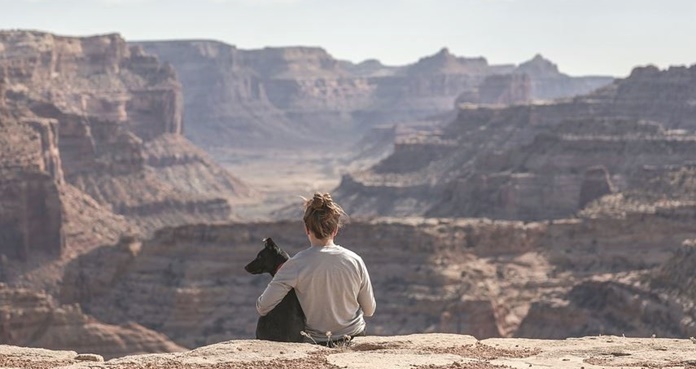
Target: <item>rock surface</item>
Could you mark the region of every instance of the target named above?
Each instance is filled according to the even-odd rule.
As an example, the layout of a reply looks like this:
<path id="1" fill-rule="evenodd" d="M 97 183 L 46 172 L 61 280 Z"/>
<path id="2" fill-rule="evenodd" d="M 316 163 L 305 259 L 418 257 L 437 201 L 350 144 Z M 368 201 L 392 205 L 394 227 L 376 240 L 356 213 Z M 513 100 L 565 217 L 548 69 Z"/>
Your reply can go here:
<path id="1" fill-rule="evenodd" d="M 253 147 L 262 142 L 281 147 L 308 145 L 328 146 L 319 138 L 325 138 L 334 150 L 344 142 L 350 145 L 371 128 L 382 124 L 409 123 L 451 110 L 456 97 L 468 90 L 475 97 L 472 102 L 520 103 L 542 98 L 568 97 L 588 92 L 611 82 L 612 78 L 600 77 L 589 79 L 564 75 L 556 69 L 550 70 L 532 66 L 551 62 L 533 60 L 516 67 L 512 65 L 490 65 L 485 58 L 467 58 L 455 56 L 445 49 L 405 66 L 385 66 L 375 60 L 357 64 L 336 60 L 322 48 L 296 47 L 244 50 L 215 41 L 154 41 L 133 43 L 175 66 L 184 88 L 186 135 L 196 144 L 211 148 L 219 160 L 227 160 L 221 148 L 231 144 L 237 147 Z M 522 81 L 509 88 L 485 88 L 479 100 L 478 88 L 486 77 L 496 75 L 513 76 L 513 80 Z"/>
<path id="2" fill-rule="evenodd" d="M 105 242 L 115 242 L 121 234 L 129 232 L 149 232 L 161 226 L 205 220 L 212 221 L 232 219 L 232 203 L 251 197 L 251 190 L 181 136 L 183 105 L 180 86 L 172 67 L 128 44 L 116 34 L 80 38 L 59 36 L 35 31 L 1 31 L 0 36 L 0 90 L 3 97 L 0 109 L 0 202 L 0 253 L 9 258 L 27 262 L 30 256 L 40 254 L 54 258 Z M 90 226 L 85 220 L 95 221 Z"/>
<path id="3" fill-rule="evenodd" d="M 357 337 L 349 347 L 333 349 L 311 344 L 293 343 L 282 343 L 254 340 L 226 341 L 180 353 L 124 356 L 103 362 L 86 362 L 77 359 L 81 356 L 74 351 L 55 351 L 9 346 L 0 346 L 0 366 L 33 369 L 56 368 L 70 369 L 89 368 L 106 368 L 121 369 L 154 367 L 167 369 L 258 368 L 279 367 L 291 369 L 330 368 L 368 369 L 385 368 L 461 368 L 465 369 L 550 367 L 557 368 L 605 368 L 610 367 L 633 368 L 696 368 L 696 346 L 688 339 L 634 338 L 611 336 L 595 336 L 561 340 L 495 339 L 478 340 L 472 336 L 448 334 L 418 334 L 401 336 L 379 336 Z"/>
<path id="4" fill-rule="evenodd" d="M 653 280 L 667 281 L 666 264 L 672 270 L 687 270 L 693 258 L 671 258 L 686 242 L 696 238 L 691 222 L 696 211 L 692 208 L 662 209 L 654 213 L 529 223 L 480 219 L 392 218 L 365 220 L 353 219 L 336 241 L 361 254 L 370 271 L 378 304 L 378 313 L 368 322 L 368 333 L 382 335 L 440 332 L 471 334 L 481 338 L 506 337 L 564 338 L 570 336 L 606 334 L 639 336 L 684 337 L 696 335 L 692 297 L 687 293 L 651 284 Z M 104 246 L 78 257 L 66 268 L 60 298 L 63 304 L 80 304 L 85 311 L 110 325 L 129 320 L 164 334 L 179 345 L 191 348 L 233 338 L 253 338 L 257 316 L 253 303 L 265 287 L 268 277 L 248 275 L 242 267 L 256 256 L 263 238 L 271 236 L 292 255 L 306 246 L 306 237 L 299 222 L 261 222 L 223 225 L 195 225 L 163 229 L 147 240 L 125 240 L 114 246 Z"/>
<path id="5" fill-rule="evenodd" d="M 183 348 L 175 344 L 162 335 L 132 322 L 120 325 L 111 325 L 105 324 L 83 313 L 78 305 L 69 305 L 57 306 L 47 294 L 21 288 L 11 288 L 1 284 L 0 289 L 0 342 L 24 346 L 57 349 L 67 349 L 88 352 L 99 351 L 101 355 L 111 358 L 135 353 L 168 352 L 182 351 Z"/>
<path id="6" fill-rule="evenodd" d="M 232 203 L 250 198 L 253 191 L 182 136 L 182 110 L 181 87 L 172 68 L 114 34 L 89 37 L 63 37 L 41 31 L 0 31 L 0 169 L 0 283 L 6 283 L 14 292 L 2 293 L 2 311 L 11 315 L 2 321 L 11 326 L 12 337 L 1 335 L 0 342 L 57 348 L 102 346 L 99 353 L 108 357 L 135 352 L 171 351 L 181 349 L 161 334 L 134 323 L 105 324 L 82 312 L 80 307 L 60 305 L 53 300 L 62 283 L 65 265 L 79 255 L 104 244 L 115 244 L 125 235 L 145 235 L 164 225 L 174 225 L 197 221 L 227 221 L 232 219 Z M 23 306 L 25 301 L 32 301 L 33 307 Z"/>
<path id="7" fill-rule="evenodd" d="M 693 156 L 696 151 L 696 126 L 692 86 L 696 77 L 696 65 L 689 68 L 677 67 L 662 71 L 652 68 L 636 68 L 631 75 L 591 94 L 564 101 L 507 107 L 484 107 L 460 106 L 457 118 L 441 129 L 423 132 L 397 142 L 392 154 L 371 168 L 345 174 L 335 196 L 352 215 L 407 216 L 483 217 L 524 220 L 558 219 L 572 216 L 601 196 L 616 193 L 642 193 L 647 205 L 659 197 L 688 204 L 689 196 L 673 184 L 660 188 L 654 184 L 669 173 L 684 173 L 693 166 Z"/>

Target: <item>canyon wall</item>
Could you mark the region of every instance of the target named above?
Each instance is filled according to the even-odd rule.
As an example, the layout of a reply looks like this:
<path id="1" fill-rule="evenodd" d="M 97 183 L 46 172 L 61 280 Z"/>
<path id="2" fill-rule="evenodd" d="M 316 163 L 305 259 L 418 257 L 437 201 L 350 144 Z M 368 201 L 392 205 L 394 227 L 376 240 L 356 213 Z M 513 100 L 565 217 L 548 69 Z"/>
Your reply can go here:
<path id="1" fill-rule="evenodd" d="M 597 334 L 628 334 L 644 336 L 657 332 L 662 336 L 678 337 L 694 335 L 694 326 L 682 318 L 689 315 L 693 300 L 684 293 L 664 295 L 650 288 L 651 280 L 664 280 L 668 265 L 689 261 L 672 258 L 685 241 L 696 237 L 691 221 L 696 213 L 696 207 L 679 206 L 623 217 L 604 216 L 548 222 L 493 221 L 484 219 L 407 218 L 355 219 L 340 232 L 337 241 L 361 255 L 367 264 L 374 287 L 378 306 L 376 315 L 368 320 L 368 333 L 379 335 L 408 334 L 418 332 L 444 332 L 472 334 L 479 338 L 520 336 L 549 338 Z M 308 246 L 300 221 L 219 225 L 195 225 L 161 229 L 150 240 L 127 239 L 113 246 L 104 246 L 75 259 L 66 269 L 60 299 L 63 304 L 79 304 L 85 312 L 108 324 L 130 321 L 162 333 L 181 346 L 194 347 L 234 338 L 253 338 L 257 317 L 254 303 L 271 277 L 249 275 L 242 268 L 261 250 L 263 237 L 271 237 L 291 255 Z M 646 306 L 634 314 L 626 309 L 620 319 L 608 319 L 605 304 L 591 302 L 611 291 L 611 282 L 630 300 L 616 306 L 618 312 L 624 306 Z M 653 308 L 672 313 L 660 315 L 660 319 L 644 319 Z M 561 324 L 548 324 L 563 316 L 573 328 Z M 562 306 L 564 310 L 555 311 L 547 305 Z"/>
<path id="2" fill-rule="evenodd" d="M 64 181 L 57 145 L 56 122 L 44 119 L 28 120 L 20 122 L 0 111 L 0 187 L 0 197 L 2 201 L 0 208 L 0 254 L 10 258 L 26 261 L 31 254 L 36 253 L 59 256 L 65 245 L 63 223 L 64 214 L 60 192 L 60 188 Z"/>
<path id="3" fill-rule="evenodd" d="M 662 71 L 652 67 L 635 68 L 631 75 L 591 94 L 553 103 L 521 105 L 509 107 L 475 107 L 461 104 L 457 117 L 439 131 L 420 133 L 396 142 L 393 154 L 371 168 L 345 175 L 335 197 L 353 214 L 370 215 L 484 217 L 529 220 L 564 218 L 576 213 L 594 200 L 615 192 L 638 192 L 655 197 L 662 195 L 676 201 L 688 201 L 688 196 L 663 193 L 667 190 L 653 186 L 649 190 L 644 186 L 657 181 L 664 173 L 691 166 L 696 142 L 692 86 L 696 77 L 696 68 L 675 67 Z"/>
<path id="4" fill-rule="evenodd" d="M 136 221 L 139 231 L 149 232 L 160 226 L 204 220 L 209 222 L 233 218 L 231 202 L 251 196 L 253 192 L 242 182 L 228 173 L 181 135 L 183 102 L 180 85 L 172 68 L 135 46 L 130 46 L 117 34 L 88 37 L 65 37 L 36 31 L 1 31 L 0 36 L 0 76 L 2 96 L 2 151 L 0 155 L 3 170 L 2 191 L 2 223 L 3 253 L 10 257 L 26 260 L 30 248 L 45 250 L 58 257 L 64 245 L 64 223 L 81 215 L 65 213 L 70 209 L 81 211 L 79 207 L 65 209 L 63 202 L 79 203 L 78 199 L 67 200 L 63 195 L 75 194 L 74 187 L 93 199 L 105 211 L 128 217 Z"/>
<path id="5" fill-rule="evenodd" d="M 12 288 L 0 283 L 0 343 L 29 347 L 78 350 L 82 352 L 98 352 L 108 358 L 116 357 L 134 353 L 169 352 L 183 351 L 182 347 L 176 345 L 161 334 L 147 329 L 133 322 L 127 322 L 117 325 L 104 324 L 83 313 L 78 305 L 57 306 L 47 294 L 22 288 Z"/>
<path id="6" fill-rule="evenodd" d="M 251 148 L 263 143 L 281 147 L 308 145 L 338 146 L 347 148 L 372 128 L 384 124 L 406 124 L 450 111 L 456 98 L 463 93 L 467 98 L 459 98 L 475 103 L 518 103 L 540 99 L 574 96 L 608 84 L 613 79 L 606 77 L 587 79 L 567 76 L 550 67 L 533 67 L 549 62 L 539 57 L 517 67 L 513 65 L 491 65 L 483 58 L 457 57 L 445 49 L 405 66 L 385 66 L 375 59 L 358 64 L 337 60 L 321 48 L 301 47 L 271 48 L 244 50 L 212 40 L 140 42 L 134 43 L 175 67 L 184 87 L 185 117 L 187 124 L 186 135 L 196 144 L 207 147 L 221 160 L 225 159 L 224 148 L 230 145 Z M 487 77 L 501 79 L 514 75 L 515 80 L 527 81 L 527 87 L 486 87 L 479 93 L 479 88 Z M 485 86 L 499 86 L 502 82 L 490 82 Z"/>

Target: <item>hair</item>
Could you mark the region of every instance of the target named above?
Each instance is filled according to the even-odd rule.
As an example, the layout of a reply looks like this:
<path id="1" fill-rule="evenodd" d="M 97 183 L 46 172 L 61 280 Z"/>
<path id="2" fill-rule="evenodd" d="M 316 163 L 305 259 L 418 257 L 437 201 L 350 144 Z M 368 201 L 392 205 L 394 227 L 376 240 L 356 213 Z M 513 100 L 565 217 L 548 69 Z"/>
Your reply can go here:
<path id="1" fill-rule="evenodd" d="M 343 210 L 331 197 L 328 193 L 321 194 L 316 192 L 311 199 L 304 198 L 304 214 L 303 218 L 306 228 L 313 233 L 316 238 L 320 239 L 324 239 L 330 236 L 342 226 L 341 216 L 346 214 Z"/>

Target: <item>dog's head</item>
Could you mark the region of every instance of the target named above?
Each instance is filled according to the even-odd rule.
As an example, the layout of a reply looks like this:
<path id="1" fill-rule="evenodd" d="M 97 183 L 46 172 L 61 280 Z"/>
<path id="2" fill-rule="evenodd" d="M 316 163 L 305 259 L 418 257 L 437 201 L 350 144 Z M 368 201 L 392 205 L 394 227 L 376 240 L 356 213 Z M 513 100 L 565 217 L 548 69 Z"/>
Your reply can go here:
<path id="1" fill-rule="evenodd" d="M 258 274 L 267 273 L 274 275 L 277 270 L 283 263 L 289 259 L 289 255 L 283 250 L 269 237 L 263 240 L 264 247 L 257 255 L 257 257 L 244 267 L 246 271 L 252 274 Z"/>

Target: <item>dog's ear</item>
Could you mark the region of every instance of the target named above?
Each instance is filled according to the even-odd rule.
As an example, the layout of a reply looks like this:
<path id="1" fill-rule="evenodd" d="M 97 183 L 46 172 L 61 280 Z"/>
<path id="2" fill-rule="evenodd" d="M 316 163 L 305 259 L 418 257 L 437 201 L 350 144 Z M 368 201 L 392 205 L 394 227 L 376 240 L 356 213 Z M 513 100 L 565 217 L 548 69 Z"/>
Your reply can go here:
<path id="1" fill-rule="evenodd" d="M 263 240 L 264 246 L 265 248 L 270 249 L 276 249 L 277 247 L 277 246 L 273 240 L 269 237 Z"/>

